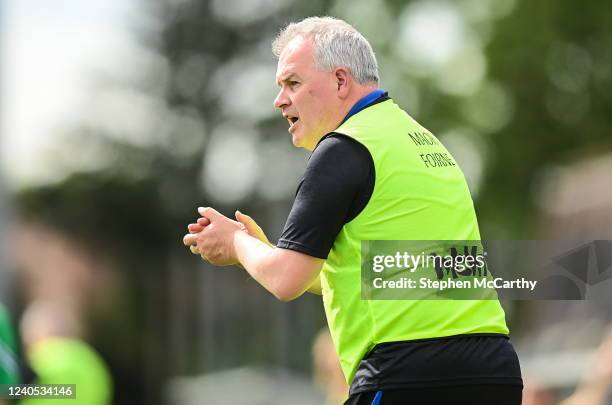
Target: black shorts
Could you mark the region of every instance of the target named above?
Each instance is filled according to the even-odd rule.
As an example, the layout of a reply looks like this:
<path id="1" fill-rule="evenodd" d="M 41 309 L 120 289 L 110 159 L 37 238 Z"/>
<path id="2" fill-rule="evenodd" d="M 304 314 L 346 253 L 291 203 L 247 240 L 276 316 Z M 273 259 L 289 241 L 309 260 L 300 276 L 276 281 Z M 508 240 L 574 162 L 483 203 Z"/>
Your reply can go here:
<path id="1" fill-rule="evenodd" d="M 522 386 L 517 385 L 484 384 L 482 385 L 468 385 L 402 389 L 367 392 L 351 395 L 343 405 L 446 405 L 450 404 L 457 405 L 521 405 L 522 399 Z"/>

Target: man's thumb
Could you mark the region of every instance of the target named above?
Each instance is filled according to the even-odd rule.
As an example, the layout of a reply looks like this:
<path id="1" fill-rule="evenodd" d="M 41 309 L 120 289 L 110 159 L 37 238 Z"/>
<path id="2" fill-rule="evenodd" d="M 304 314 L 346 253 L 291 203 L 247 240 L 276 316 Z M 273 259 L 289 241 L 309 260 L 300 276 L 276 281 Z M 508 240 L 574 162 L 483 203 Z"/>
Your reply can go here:
<path id="1" fill-rule="evenodd" d="M 255 221 L 255 220 L 248 215 L 244 214 L 237 210 L 235 214 L 237 220 L 244 225 L 248 233 L 252 236 L 258 238 L 262 237 L 263 232 L 259 226 Z"/>
<path id="2" fill-rule="evenodd" d="M 244 214 L 237 210 L 235 214 L 236 218 L 240 223 L 244 225 L 249 235 L 254 237 L 267 244 L 270 245 L 270 243 L 265 234 L 259 225 L 255 221 L 255 220 L 248 215 Z"/>
<path id="3" fill-rule="evenodd" d="M 255 222 L 251 217 L 237 210 L 235 214 L 236 219 L 248 228 L 252 227 Z"/>

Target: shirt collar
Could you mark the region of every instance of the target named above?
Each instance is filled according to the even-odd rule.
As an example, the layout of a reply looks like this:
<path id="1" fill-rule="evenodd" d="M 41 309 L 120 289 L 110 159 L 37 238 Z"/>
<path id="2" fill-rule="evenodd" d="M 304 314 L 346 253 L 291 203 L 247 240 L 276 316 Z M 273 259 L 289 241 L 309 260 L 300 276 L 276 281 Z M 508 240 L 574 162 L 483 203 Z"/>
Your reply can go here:
<path id="1" fill-rule="evenodd" d="M 381 89 L 376 89 L 365 96 L 358 101 L 349 111 L 345 117 L 342 122 L 343 124 L 347 120 L 352 116 L 364 109 L 382 97 L 387 96 L 387 92 Z"/>

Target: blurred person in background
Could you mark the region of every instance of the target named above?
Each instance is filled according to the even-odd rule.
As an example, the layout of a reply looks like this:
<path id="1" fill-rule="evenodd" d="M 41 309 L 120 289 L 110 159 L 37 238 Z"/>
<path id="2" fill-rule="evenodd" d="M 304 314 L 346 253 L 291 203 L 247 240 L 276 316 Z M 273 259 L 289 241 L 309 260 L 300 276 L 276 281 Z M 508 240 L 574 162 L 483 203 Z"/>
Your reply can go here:
<path id="1" fill-rule="evenodd" d="M 183 243 L 210 263 L 221 266 L 240 263 L 253 278 L 280 300 L 289 301 L 308 291 L 321 293 L 332 337 L 346 379 L 350 385 L 350 397 L 345 404 L 404 404 L 409 401 L 421 404 L 447 403 L 450 398 L 456 404 L 498 404 L 517 405 L 521 403 L 522 379 L 517 355 L 509 341 L 504 312 L 498 300 L 365 301 L 361 299 L 361 275 L 360 248 L 362 240 L 481 240 L 473 204 L 464 176 L 444 146 L 428 131 L 397 106 L 380 86 L 377 62 L 368 40 L 346 22 L 328 17 L 312 17 L 285 27 L 273 43 L 273 52 L 278 58 L 277 83 L 281 89 L 274 103 L 288 122 L 294 146 L 313 151 L 280 240 L 274 247 L 251 218 L 237 211 L 235 222 L 211 208 L 200 208 L 197 223 L 189 224 Z"/>
<path id="2" fill-rule="evenodd" d="M 557 405 L 558 401 L 555 400 L 555 396 L 550 388 L 544 385 L 541 385 L 537 383 L 527 381 L 524 388 L 523 393 L 523 400 L 522 405 Z"/>
<path id="3" fill-rule="evenodd" d="M 0 304 L 0 384 L 16 384 L 20 383 L 19 365 L 17 359 L 17 343 L 15 333 L 7 312 L 2 304 Z M 8 402 L 0 398 L 0 405 L 8 404 Z"/>
<path id="4" fill-rule="evenodd" d="M 341 404 L 348 398 L 348 386 L 346 383 L 328 328 L 323 328 L 317 335 L 314 342 L 312 351 L 313 359 L 313 369 L 314 379 L 316 383 L 323 391 L 326 395 L 328 405 L 336 405 Z"/>
<path id="5" fill-rule="evenodd" d="M 603 340 L 595 355 L 595 361 L 593 367 L 589 368 L 583 377 L 583 380 L 573 395 L 561 402 L 561 405 L 612 405 L 612 329 L 611 327 Z"/>
<path id="6" fill-rule="evenodd" d="M 38 301 L 31 304 L 26 310 L 23 316 L 20 327 L 25 350 L 30 365 L 37 375 L 36 384 L 75 384 L 76 399 L 27 399 L 20 401 L 21 405 L 67 404 L 76 405 L 109 405 L 112 400 L 112 381 L 106 365 L 98 353 L 80 338 L 81 330 L 77 317 L 71 313 L 69 306 L 53 302 Z"/>

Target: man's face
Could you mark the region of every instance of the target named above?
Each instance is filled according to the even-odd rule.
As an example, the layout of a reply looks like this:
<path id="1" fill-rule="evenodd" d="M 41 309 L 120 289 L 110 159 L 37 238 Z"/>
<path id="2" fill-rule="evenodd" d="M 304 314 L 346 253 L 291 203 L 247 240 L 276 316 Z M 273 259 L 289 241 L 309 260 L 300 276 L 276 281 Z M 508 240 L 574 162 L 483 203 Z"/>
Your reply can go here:
<path id="1" fill-rule="evenodd" d="M 274 106 L 280 110 L 289 123 L 289 133 L 291 133 L 294 146 L 313 150 L 319 140 L 326 134 L 336 129 L 342 120 L 341 101 L 338 97 L 338 85 L 333 72 L 325 72 L 317 70 L 314 59 L 314 45 L 310 39 L 296 37 L 288 44 L 280 55 L 277 69 L 276 80 L 281 89 L 274 102 Z"/>

